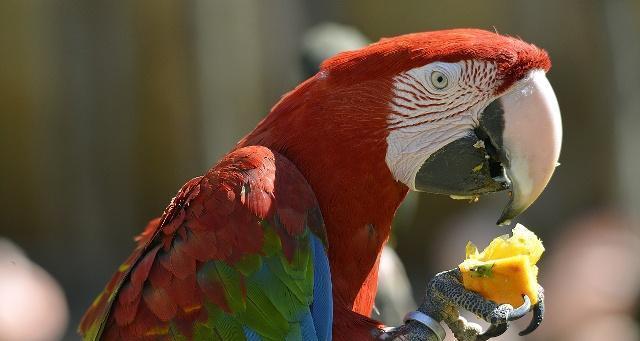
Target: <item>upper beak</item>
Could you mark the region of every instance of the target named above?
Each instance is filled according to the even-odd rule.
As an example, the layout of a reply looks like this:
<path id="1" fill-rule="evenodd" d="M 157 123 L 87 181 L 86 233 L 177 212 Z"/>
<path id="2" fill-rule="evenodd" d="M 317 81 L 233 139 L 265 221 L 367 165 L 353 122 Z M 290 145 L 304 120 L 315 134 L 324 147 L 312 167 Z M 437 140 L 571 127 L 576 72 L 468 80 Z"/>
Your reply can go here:
<path id="1" fill-rule="evenodd" d="M 548 183 L 558 163 L 561 146 L 562 134 L 562 127 L 559 106 L 554 92 L 543 70 L 535 70 L 526 78 L 514 86 L 507 94 L 503 95 L 500 99 L 504 112 L 504 128 L 502 134 L 502 141 L 499 153 L 504 160 L 503 165 L 511 184 L 511 198 L 498 221 L 500 225 L 509 224 L 511 220 L 528 208 L 540 195 Z"/>
<path id="2" fill-rule="evenodd" d="M 416 189 L 423 191 L 461 196 L 470 196 L 510 189 L 511 197 L 498 222 L 499 225 L 507 224 L 531 205 L 543 191 L 552 176 L 559 157 L 562 137 L 562 128 L 559 108 L 556 97 L 551 86 L 542 70 L 534 70 L 513 86 L 504 94 L 488 105 L 480 116 L 479 126 L 467 135 L 450 143 L 434 153 L 425 161 L 416 175 L 415 180 Z"/>

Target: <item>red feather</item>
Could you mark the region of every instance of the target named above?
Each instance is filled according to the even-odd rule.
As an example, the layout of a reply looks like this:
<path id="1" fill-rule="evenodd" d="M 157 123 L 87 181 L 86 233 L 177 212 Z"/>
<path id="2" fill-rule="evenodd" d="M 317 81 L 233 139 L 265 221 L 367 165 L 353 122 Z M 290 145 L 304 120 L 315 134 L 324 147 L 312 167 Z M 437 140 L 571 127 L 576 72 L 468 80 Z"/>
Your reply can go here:
<path id="1" fill-rule="evenodd" d="M 126 287 L 121 294 L 121 299 L 125 302 L 132 302 L 141 291 L 143 286 L 144 282 L 147 278 L 154 260 L 157 253 L 161 246 L 156 246 L 147 253 L 137 265 L 136 264 L 131 273 L 130 280 L 130 286 Z"/>
<path id="2" fill-rule="evenodd" d="M 154 314 L 157 317 L 162 321 L 168 321 L 172 319 L 175 315 L 177 310 L 177 306 L 175 302 L 170 297 L 165 290 L 166 289 L 156 287 L 146 286 L 143 292 L 143 297 L 145 302 L 147 306 Z"/>
<path id="3" fill-rule="evenodd" d="M 272 209 L 272 199 L 271 195 L 267 192 L 263 190 L 249 190 L 246 194 L 246 205 L 251 212 L 257 216 L 262 217 L 268 216 Z"/>
<path id="4" fill-rule="evenodd" d="M 137 313 L 141 297 L 138 295 L 133 298 L 133 301 L 126 302 L 123 300 L 119 300 L 116 304 L 114 310 L 114 316 L 117 324 L 122 326 L 130 324 L 134 319 Z"/>
<path id="5" fill-rule="evenodd" d="M 192 231 L 189 229 L 185 229 L 186 231 L 185 241 L 183 249 L 184 253 L 201 262 L 210 259 L 215 259 L 220 258 L 219 255 L 215 234 L 211 233 L 199 233 Z"/>
<path id="6" fill-rule="evenodd" d="M 138 295 L 139 291 L 136 291 L 135 286 L 129 281 L 130 282 L 123 283 L 123 284 L 118 293 L 118 301 L 121 305 L 122 304 L 130 303 L 140 297 Z"/>
<path id="7" fill-rule="evenodd" d="M 122 334 L 125 336 L 123 340 L 129 340 L 144 337 L 151 337 L 157 339 L 158 332 L 169 327 L 167 322 L 162 322 L 145 304 L 141 304 L 137 315 L 133 323 L 126 326 L 122 326 Z"/>
<path id="8" fill-rule="evenodd" d="M 172 276 L 170 272 L 163 266 L 159 262 L 155 262 L 152 267 L 149 274 L 149 279 L 152 286 L 155 287 L 165 288 L 169 286 L 172 280 Z"/>
<path id="9" fill-rule="evenodd" d="M 173 235 L 183 222 L 185 217 L 185 210 L 180 210 L 176 215 L 176 216 L 167 226 L 163 227 L 162 232 L 166 235 Z"/>
<path id="10" fill-rule="evenodd" d="M 207 316 L 203 308 L 200 307 L 186 311 L 184 311 L 179 309 L 175 319 L 174 318 L 173 322 L 180 333 L 190 339 L 192 338 L 194 326 L 197 321 L 203 323 L 207 321 Z"/>
<path id="11" fill-rule="evenodd" d="M 306 212 L 301 212 L 297 210 L 287 207 L 282 207 L 284 208 L 279 208 L 277 212 L 279 217 L 280 221 L 287 230 L 287 234 L 295 236 L 300 234 L 303 230 L 305 220 L 306 216 Z"/>
<path id="12" fill-rule="evenodd" d="M 164 252 L 159 258 L 160 263 L 175 276 L 182 279 L 194 273 L 195 273 L 195 259 L 183 252 L 183 246 L 184 242 L 179 238 L 174 238 L 172 246 L 168 252 Z"/>
<path id="13" fill-rule="evenodd" d="M 174 279 L 168 289 L 168 293 L 183 311 L 189 311 L 201 307 L 203 302 L 202 298 L 203 294 L 198 287 L 195 274 L 192 274 L 184 279 L 174 278 Z"/>

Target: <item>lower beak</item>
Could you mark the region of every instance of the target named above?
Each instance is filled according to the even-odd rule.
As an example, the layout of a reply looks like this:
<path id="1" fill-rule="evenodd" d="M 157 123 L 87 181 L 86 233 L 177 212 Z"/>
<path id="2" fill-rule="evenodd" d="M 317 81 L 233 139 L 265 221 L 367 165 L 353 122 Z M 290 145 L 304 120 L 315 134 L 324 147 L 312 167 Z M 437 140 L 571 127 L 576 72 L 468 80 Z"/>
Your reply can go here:
<path id="1" fill-rule="evenodd" d="M 464 137 L 450 143 L 430 156 L 421 167 L 415 178 L 415 188 L 422 191 L 466 197 L 509 189 L 511 197 L 498 222 L 499 225 L 509 224 L 511 220 L 528 208 L 540 195 L 549 181 L 557 164 L 560 152 L 562 133 L 560 113 L 556 97 L 551 86 L 542 70 L 536 70 L 517 83 L 506 93 L 489 104 L 480 116 L 480 124 L 475 130 Z"/>

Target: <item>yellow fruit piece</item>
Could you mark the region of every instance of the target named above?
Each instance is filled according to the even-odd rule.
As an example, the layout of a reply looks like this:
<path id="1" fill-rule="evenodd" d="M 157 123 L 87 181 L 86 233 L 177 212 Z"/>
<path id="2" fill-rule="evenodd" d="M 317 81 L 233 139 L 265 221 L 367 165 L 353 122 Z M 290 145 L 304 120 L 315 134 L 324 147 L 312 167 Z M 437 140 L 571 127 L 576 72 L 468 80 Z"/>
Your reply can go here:
<path id="1" fill-rule="evenodd" d="M 495 238 L 482 252 L 478 252 L 477 248 L 473 243 L 469 242 L 466 249 L 466 260 L 459 265 L 462 274 L 463 284 L 466 289 L 476 292 L 488 299 L 500 304 L 510 304 L 515 307 L 520 306 L 523 302 L 522 295 L 528 295 L 533 305 L 538 302 L 537 288 L 537 280 L 538 268 L 536 264 L 544 251 L 541 240 L 532 232 L 522 225 L 517 224 L 513 231 L 513 236 L 506 235 Z"/>

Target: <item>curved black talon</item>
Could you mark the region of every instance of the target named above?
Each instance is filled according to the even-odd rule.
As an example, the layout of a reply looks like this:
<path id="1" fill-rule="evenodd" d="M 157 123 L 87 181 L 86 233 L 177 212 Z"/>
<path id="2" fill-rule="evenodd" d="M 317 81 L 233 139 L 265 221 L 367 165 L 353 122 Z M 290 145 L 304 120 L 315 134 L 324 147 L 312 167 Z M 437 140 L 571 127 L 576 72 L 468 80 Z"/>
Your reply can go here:
<path id="1" fill-rule="evenodd" d="M 508 321 L 513 321 L 521 318 L 527 314 L 531 309 L 531 303 L 530 299 L 527 295 L 523 295 L 524 303 L 519 307 L 510 312 L 507 318 Z"/>
<path id="2" fill-rule="evenodd" d="M 538 328 L 541 324 L 543 320 L 544 316 L 544 303 L 541 297 L 540 299 L 533 307 L 533 317 L 528 327 L 524 330 L 519 333 L 520 336 L 524 336 L 529 334 Z"/>
<path id="3" fill-rule="evenodd" d="M 477 336 L 476 340 L 479 341 L 485 341 L 490 339 L 501 335 L 507 331 L 508 327 L 509 326 L 505 323 L 500 323 L 502 324 L 492 324 L 486 331 L 481 334 Z"/>

